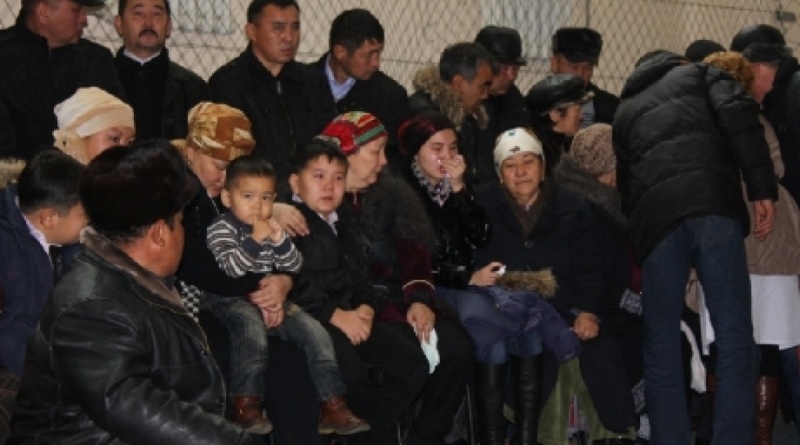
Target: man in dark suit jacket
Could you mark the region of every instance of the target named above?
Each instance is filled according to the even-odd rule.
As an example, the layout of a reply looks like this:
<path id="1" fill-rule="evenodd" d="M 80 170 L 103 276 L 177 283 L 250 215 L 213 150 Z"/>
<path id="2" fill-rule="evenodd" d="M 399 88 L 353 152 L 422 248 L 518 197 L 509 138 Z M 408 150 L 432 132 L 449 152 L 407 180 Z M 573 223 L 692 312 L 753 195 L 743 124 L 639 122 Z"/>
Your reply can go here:
<path id="1" fill-rule="evenodd" d="M 389 135 L 386 152 L 389 165 L 395 167 L 404 161 L 398 156 L 397 143 L 397 131 L 402 122 L 411 117 L 408 100 L 407 91 L 395 80 L 380 70 L 381 55 L 384 48 L 384 30 L 378 19 L 366 9 L 352 9 L 341 12 L 332 22 L 329 41 L 329 50 L 313 65 L 325 74 L 334 99 L 337 114 L 352 111 L 363 111 L 373 114 L 383 123 Z"/>
<path id="2" fill-rule="evenodd" d="M 118 51 L 114 62 L 119 76 L 134 112 L 137 138 L 141 140 L 153 138 L 178 139 L 186 137 L 188 131 L 187 116 L 190 109 L 199 102 L 208 99 L 209 93 L 206 82 L 196 74 L 170 60 L 165 43 L 171 32 L 171 10 L 169 0 L 119 0 L 118 13 L 114 20 L 115 28 L 123 40 L 124 46 Z"/>

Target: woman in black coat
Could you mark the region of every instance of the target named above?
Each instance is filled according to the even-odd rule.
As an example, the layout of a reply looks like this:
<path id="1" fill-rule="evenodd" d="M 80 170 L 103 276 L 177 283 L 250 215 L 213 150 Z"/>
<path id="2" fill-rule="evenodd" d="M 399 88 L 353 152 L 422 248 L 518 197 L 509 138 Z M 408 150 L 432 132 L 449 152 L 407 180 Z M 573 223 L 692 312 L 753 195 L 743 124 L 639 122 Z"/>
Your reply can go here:
<path id="1" fill-rule="evenodd" d="M 603 327 L 603 293 L 602 244 L 595 231 L 593 211 L 586 202 L 562 188 L 544 175 L 545 159 L 542 144 L 526 129 L 512 129 L 502 134 L 498 139 L 494 154 L 501 185 L 485 185 L 477 191 L 477 200 L 485 210 L 492 228 L 492 236 L 488 245 L 475 251 L 476 268 L 500 260 L 509 271 L 552 269 L 559 287 L 550 301 L 579 338 L 583 350 L 579 358 L 579 373 L 564 377 L 575 370 L 575 361 L 561 367 L 551 354 L 545 353 L 544 366 L 544 394 L 549 394 L 540 422 L 548 431 L 540 431 L 539 443 L 563 443 L 571 393 L 585 394 L 587 389 L 592 403 L 583 398 L 581 406 L 590 419 L 599 420 L 591 432 L 593 440 L 606 440 L 628 435 L 635 424 L 632 399 L 624 377 L 624 369 L 613 354 L 614 346 Z"/>

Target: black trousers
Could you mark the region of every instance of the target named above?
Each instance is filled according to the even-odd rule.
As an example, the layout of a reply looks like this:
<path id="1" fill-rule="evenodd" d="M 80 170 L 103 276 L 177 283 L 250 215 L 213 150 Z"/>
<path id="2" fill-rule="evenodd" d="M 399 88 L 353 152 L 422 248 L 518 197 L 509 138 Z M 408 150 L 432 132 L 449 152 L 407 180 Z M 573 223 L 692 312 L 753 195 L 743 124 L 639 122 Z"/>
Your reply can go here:
<path id="1" fill-rule="evenodd" d="M 428 364 L 417 341 L 409 338 L 382 322 L 376 321 L 367 340 L 354 346 L 343 332 L 329 323 L 322 324 L 330 333 L 336 353 L 338 364 L 348 390 L 347 398 L 348 404 L 355 414 L 369 422 L 371 426 L 370 431 L 349 437 L 348 444 L 378 445 L 390 443 L 393 437 L 396 423 L 421 392 L 425 384 L 428 371 Z"/>
<path id="2" fill-rule="evenodd" d="M 473 347 L 470 337 L 458 321 L 447 317 L 437 317 L 435 328 L 437 334 L 440 362 L 432 374 L 428 375 L 423 392 L 419 412 L 412 422 L 411 434 L 415 437 L 431 443 L 444 443 L 444 439 L 453 427 L 453 420 L 465 394 L 466 386 L 471 376 L 473 365 Z M 394 330 L 408 340 L 420 344 L 411 326 L 404 322 L 387 323 Z"/>

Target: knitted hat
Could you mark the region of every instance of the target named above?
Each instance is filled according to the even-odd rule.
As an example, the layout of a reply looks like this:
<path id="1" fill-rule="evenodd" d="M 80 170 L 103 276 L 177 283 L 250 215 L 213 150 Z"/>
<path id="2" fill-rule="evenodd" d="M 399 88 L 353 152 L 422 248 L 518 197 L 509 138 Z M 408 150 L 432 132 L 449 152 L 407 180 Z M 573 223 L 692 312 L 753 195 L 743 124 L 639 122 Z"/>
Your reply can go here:
<path id="1" fill-rule="evenodd" d="M 69 98 L 55 106 L 54 110 L 57 120 L 58 127 L 53 133 L 55 146 L 85 164 L 89 161 L 83 138 L 113 127 L 122 127 L 135 128 L 133 109 L 116 97 L 97 87 L 80 88 Z"/>
<path id="2" fill-rule="evenodd" d="M 592 175 L 598 175 L 610 172 L 616 170 L 616 158 L 612 144 L 612 126 L 604 123 L 598 123 L 581 130 L 575 135 L 568 155 L 574 160 L 578 167 Z"/>
<path id="3" fill-rule="evenodd" d="M 171 141 L 181 150 L 190 147 L 199 152 L 215 159 L 227 162 L 252 152 L 255 146 L 255 141 L 251 133 L 251 122 L 243 112 L 227 105 L 209 102 L 200 102 L 188 112 L 189 133 L 186 140 Z"/>
<path id="4" fill-rule="evenodd" d="M 442 130 L 449 129 L 455 131 L 455 127 L 451 121 L 444 115 L 437 111 L 425 111 L 416 115 L 402 124 L 398 131 L 399 139 L 399 149 L 401 154 L 408 159 L 413 158 L 419 151 L 422 146 L 435 134 Z"/>
<path id="5" fill-rule="evenodd" d="M 533 153 L 541 157 L 544 162 L 545 157 L 542 144 L 530 130 L 521 127 L 508 130 L 502 133 L 497 139 L 494 150 L 494 162 L 496 171 L 499 172 L 503 162 L 509 157 L 518 153 L 527 152 Z"/>
<path id="6" fill-rule="evenodd" d="M 374 140 L 389 136 L 384 126 L 377 117 L 369 113 L 357 111 L 352 111 L 340 115 L 328 124 L 322 132 L 321 135 L 334 140 L 345 155 L 350 155 L 356 153 L 359 148 Z"/>

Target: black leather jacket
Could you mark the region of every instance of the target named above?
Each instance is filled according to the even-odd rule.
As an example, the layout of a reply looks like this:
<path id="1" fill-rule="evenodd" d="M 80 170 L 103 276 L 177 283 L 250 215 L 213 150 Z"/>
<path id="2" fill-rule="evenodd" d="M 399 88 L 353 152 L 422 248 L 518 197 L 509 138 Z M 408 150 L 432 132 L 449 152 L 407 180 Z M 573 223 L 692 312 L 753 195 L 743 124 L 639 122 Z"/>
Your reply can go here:
<path id="1" fill-rule="evenodd" d="M 173 288 L 134 262 L 104 238 L 90 230 L 84 240 L 84 250 L 76 256 L 73 268 L 59 283 L 46 306 L 30 344 L 23 381 L 18 400 L 9 444 L 91 443 L 118 444 L 249 444 L 250 438 L 242 430 L 224 419 L 225 391 L 222 376 L 211 354 L 204 334 L 199 326 L 189 315 Z"/>

